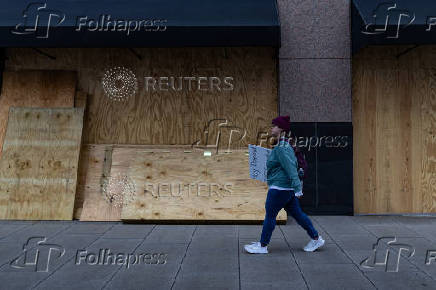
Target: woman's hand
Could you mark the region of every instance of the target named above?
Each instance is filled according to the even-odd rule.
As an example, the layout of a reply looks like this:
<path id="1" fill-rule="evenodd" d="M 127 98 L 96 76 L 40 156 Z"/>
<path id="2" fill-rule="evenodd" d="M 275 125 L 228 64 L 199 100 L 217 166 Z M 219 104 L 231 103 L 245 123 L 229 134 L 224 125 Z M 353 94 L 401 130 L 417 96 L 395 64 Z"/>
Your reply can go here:
<path id="1" fill-rule="evenodd" d="M 300 192 L 295 193 L 295 196 L 300 199 L 303 195 L 302 191 L 298 191 Z"/>

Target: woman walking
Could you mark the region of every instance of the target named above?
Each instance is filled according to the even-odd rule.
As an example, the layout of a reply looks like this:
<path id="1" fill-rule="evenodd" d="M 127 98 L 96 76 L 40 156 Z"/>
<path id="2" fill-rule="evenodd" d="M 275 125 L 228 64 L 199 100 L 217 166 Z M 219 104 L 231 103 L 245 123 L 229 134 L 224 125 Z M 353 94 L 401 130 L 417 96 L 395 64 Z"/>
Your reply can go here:
<path id="1" fill-rule="evenodd" d="M 243 246 L 248 253 L 263 254 L 268 253 L 267 246 L 269 243 L 276 224 L 276 218 L 279 212 L 282 208 L 295 219 L 300 226 L 305 229 L 311 239 L 308 244 L 304 247 L 304 251 L 314 251 L 324 245 L 325 241 L 318 234 L 311 221 L 301 209 L 299 202 L 299 198 L 303 195 L 301 182 L 298 173 L 298 163 L 294 151 L 289 143 L 287 138 L 283 135 L 287 136 L 290 130 L 290 123 L 289 116 L 280 116 L 272 120 L 271 133 L 278 140 L 267 161 L 267 183 L 269 188 L 265 205 L 266 214 L 263 225 L 260 241 Z"/>

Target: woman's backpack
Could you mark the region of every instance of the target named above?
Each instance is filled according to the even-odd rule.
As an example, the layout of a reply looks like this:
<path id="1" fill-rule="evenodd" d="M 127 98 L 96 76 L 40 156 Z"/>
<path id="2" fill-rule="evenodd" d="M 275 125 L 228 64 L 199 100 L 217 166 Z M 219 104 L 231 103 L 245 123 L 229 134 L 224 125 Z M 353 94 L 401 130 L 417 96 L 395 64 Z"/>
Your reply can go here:
<path id="1" fill-rule="evenodd" d="M 294 150 L 295 155 L 297 159 L 298 165 L 298 172 L 300 179 L 301 180 L 306 178 L 307 176 L 307 169 L 308 165 L 306 161 L 304 153 L 296 146 L 292 146 L 292 143 L 291 146 Z"/>

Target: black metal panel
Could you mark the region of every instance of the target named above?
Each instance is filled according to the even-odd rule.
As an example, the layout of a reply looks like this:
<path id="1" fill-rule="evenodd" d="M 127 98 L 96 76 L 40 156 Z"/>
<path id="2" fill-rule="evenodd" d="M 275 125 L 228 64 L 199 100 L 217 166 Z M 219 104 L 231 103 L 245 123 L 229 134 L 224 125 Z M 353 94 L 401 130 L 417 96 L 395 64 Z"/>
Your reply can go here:
<path id="1" fill-rule="evenodd" d="M 303 181 L 304 198 L 300 199 L 300 203 L 302 207 L 313 206 L 316 204 L 316 197 L 317 186 L 316 179 L 317 173 L 316 150 L 314 150 L 305 146 L 300 141 L 304 138 L 312 136 L 316 136 L 316 130 L 315 123 L 308 123 L 302 122 L 300 123 L 292 123 L 291 128 L 291 132 L 292 136 L 296 137 L 296 144 L 304 154 L 308 164 L 308 168 L 306 173 L 306 177 Z"/>
<path id="2" fill-rule="evenodd" d="M 291 127 L 292 135 L 297 137 L 297 144 L 301 150 L 305 153 L 306 159 L 309 165 L 307 177 L 304 181 L 304 196 L 300 201 L 303 209 L 307 214 L 330 215 L 353 215 L 353 131 L 351 122 L 329 122 L 317 123 L 303 122 L 301 123 L 292 123 Z"/>
<path id="3" fill-rule="evenodd" d="M 317 135 L 320 139 L 320 146 L 317 147 L 317 176 L 318 198 L 317 210 L 322 210 L 327 212 L 333 210 L 337 213 L 353 213 L 353 137 L 353 131 L 351 123 L 317 123 Z"/>

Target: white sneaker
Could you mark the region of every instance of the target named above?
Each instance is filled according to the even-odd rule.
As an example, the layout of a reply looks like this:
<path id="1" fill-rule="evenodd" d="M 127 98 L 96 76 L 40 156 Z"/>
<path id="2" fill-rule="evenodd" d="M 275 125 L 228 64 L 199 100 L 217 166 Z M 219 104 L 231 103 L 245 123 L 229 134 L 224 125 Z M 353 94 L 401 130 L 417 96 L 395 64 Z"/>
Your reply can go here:
<path id="1" fill-rule="evenodd" d="M 324 245 L 325 241 L 320 235 L 317 240 L 310 239 L 312 240 L 304 247 L 304 251 L 308 252 L 312 252 Z"/>
<path id="2" fill-rule="evenodd" d="M 267 246 L 263 247 L 262 247 L 260 242 L 252 242 L 251 244 L 247 245 L 244 246 L 244 248 L 247 252 L 257 254 L 266 254 L 268 253 Z"/>
<path id="3" fill-rule="evenodd" d="M 261 243 L 259 242 L 251 242 L 251 243 L 244 246 L 244 249 L 246 247 L 250 247 L 255 246 L 260 247 L 261 245 Z"/>

